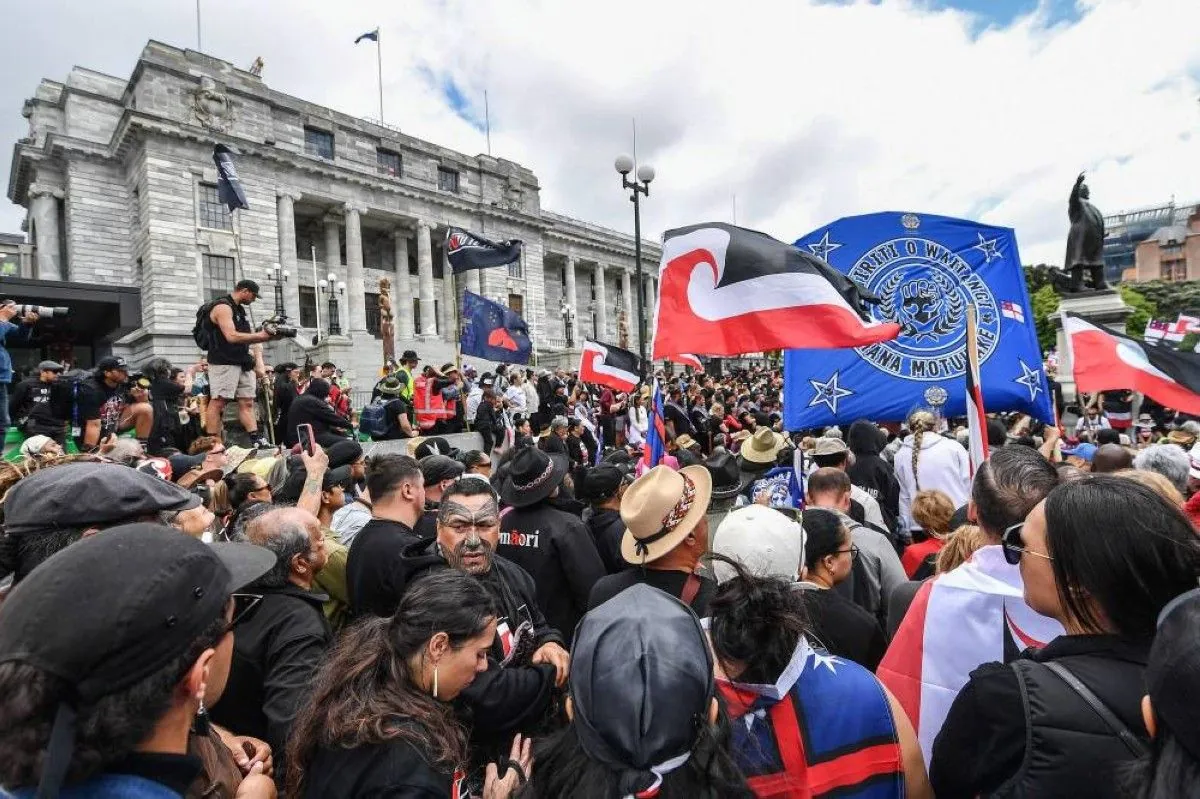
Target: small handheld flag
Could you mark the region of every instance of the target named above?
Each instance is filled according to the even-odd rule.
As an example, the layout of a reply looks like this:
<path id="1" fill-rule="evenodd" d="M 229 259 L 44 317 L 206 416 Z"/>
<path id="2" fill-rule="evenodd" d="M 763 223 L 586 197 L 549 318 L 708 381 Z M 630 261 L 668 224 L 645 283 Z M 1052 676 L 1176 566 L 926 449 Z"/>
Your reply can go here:
<path id="1" fill-rule="evenodd" d="M 232 150 L 226 146 L 218 143 L 214 148 L 213 159 L 216 165 L 218 174 L 217 185 L 220 200 L 232 211 L 236 209 L 249 207 L 244 191 L 232 159 Z"/>
<path id="2" fill-rule="evenodd" d="M 509 240 L 497 243 L 457 227 L 449 227 L 447 231 L 446 246 L 447 257 L 455 275 L 470 270 L 502 266 L 519 261 L 522 254 L 522 242 L 518 240 Z"/>
<path id="3" fill-rule="evenodd" d="M 582 347 L 578 378 L 584 382 L 604 385 L 619 391 L 628 393 L 635 389 L 640 381 L 640 359 L 635 353 L 614 346 L 595 341 L 585 340 Z"/>
<path id="4" fill-rule="evenodd" d="M 666 435 L 662 394 L 659 382 L 655 379 L 651 405 L 648 411 L 648 430 L 644 447 L 642 462 L 647 470 L 659 464 L 664 457 Z"/>
<path id="5" fill-rule="evenodd" d="M 462 316 L 463 324 L 460 342 L 462 354 L 505 363 L 527 364 L 530 360 L 532 347 L 526 322 L 515 311 L 470 291 L 464 291 L 462 306 Z"/>

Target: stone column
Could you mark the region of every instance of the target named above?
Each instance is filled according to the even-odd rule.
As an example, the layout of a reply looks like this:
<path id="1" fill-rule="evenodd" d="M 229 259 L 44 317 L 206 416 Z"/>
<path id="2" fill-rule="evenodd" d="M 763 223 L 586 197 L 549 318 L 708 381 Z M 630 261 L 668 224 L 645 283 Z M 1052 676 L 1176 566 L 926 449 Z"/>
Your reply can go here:
<path id="1" fill-rule="evenodd" d="M 419 294 L 421 330 L 418 337 L 423 340 L 437 338 L 437 321 L 435 317 L 435 299 L 430 230 L 429 223 L 423 220 L 417 220 L 417 243 L 419 282 Z"/>
<path id="2" fill-rule="evenodd" d="M 578 317 L 577 309 L 576 280 L 574 259 L 567 255 L 564 268 L 565 278 L 564 294 L 566 303 L 570 307 L 573 320 L 571 327 L 571 340 L 567 340 L 568 347 L 572 347 L 580 339 L 579 328 L 580 321 Z"/>
<path id="3" fill-rule="evenodd" d="M 279 263 L 282 269 L 288 273 L 287 281 L 283 285 L 283 301 L 286 314 L 293 322 L 299 319 L 299 276 L 298 257 L 296 249 L 294 203 L 301 195 L 284 191 L 277 196 L 277 222 L 279 246 Z"/>
<path id="4" fill-rule="evenodd" d="M 333 273 L 338 280 L 342 279 L 343 271 L 341 262 L 340 249 L 339 218 L 331 212 L 323 218 L 324 227 L 325 257 L 324 261 L 325 269 L 323 273 L 319 275 L 319 279 L 327 279 L 328 274 Z M 328 314 L 328 295 L 322 294 L 319 287 L 315 287 L 318 298 L 319 312 L 325 320 L 324 329 L 327 334 L 330 328 Z M 345 310 L 346 302 L 346 297 L 338 297 L 339 325 L 343 333 L 347 331 Z M 336 292 L 336 285 L 332 288 Z"/>
<path id="5" fill-rule="evenodd" d="M 57 200 L 63 197 L 63 191 L 36 184 L 29 187 L 28 193 L 31 200 L 30 211 L 35 227 L 35 244 L 37 248 L 35 266 L 35 278 L 43 280 L 64 280 L 63 262 L 60 244 L 60 230 Z"/>
<path id="6" fill-rule="evenodd" d="M 407 228 L 396 228 L 394 232 L 394 248 L 395 272 L 392 299 L 396 341 L 396 353 L 401 353 L 404 348 L 401 344 L 415 339 L 414 319 L 412 299 L 413 293 L 409 269 Z"/>
<path id="7" fill-rule="evenodd" d="M 595 300 L 596 335 L 602 340 L 606 340 L 608 336 L 607 329 L 607 315 L 605 282 L 605 268 L 602 263 L 596 262 L 594 268 L 595 283 L 596 287 Z"/>
<path id="8" fill-rule="evenodd" d="M 349 328 L 351 332 L 366 332 L 364 268 L 363 261 L 361 223 L 361 214 L 366 212 L 366 208 L 359 207 L 348 203 L 345 207 L 346 233 L 346 277 L 347 286 L 345 300 L 348 307 Z"/>
<path id="9" fill-rule="evenodd" d="M 465 289 L 477 294 L 482 294 L 481 281 L 481 270 L 469 270 L 463 274 Z"/>
<path id="10" fill-rule="evenodd" d="M 443 274 L 441 308 L 441 336 L 443 340 L 452 343 L 457 342 L 457 324 L 458 308 L 456 282 L 451 267 L 443 249 Z"/>
<path id="11" fill-rule="evenodd" d="M 634 309 L 636 304 L 632 295 L 630 270 L 622 269 L 620 273 L 621 287 L 621 292 L 623 299 L 623 315 L 628 331 L 629 341 L 633 343 L 635 351 L 637 349 L 638 339 L 637 320 Z"/>

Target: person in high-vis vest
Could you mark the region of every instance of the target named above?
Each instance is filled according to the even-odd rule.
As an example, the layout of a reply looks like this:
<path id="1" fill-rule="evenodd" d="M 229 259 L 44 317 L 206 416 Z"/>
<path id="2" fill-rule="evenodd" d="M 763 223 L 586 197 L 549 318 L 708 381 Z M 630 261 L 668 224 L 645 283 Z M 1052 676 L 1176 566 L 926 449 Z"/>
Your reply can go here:
<path id="1" fill-rule="evenodd" d="M 419 359 L 415 351 L 406 349 L 401 356 L 400 363 L 394 375 L 400 380 L 402 386 L 401 397 L 409 401 L 413 401 L 415 385 L 413 371 L 417 366 Z"/>
<path id="2" fill-rule="evenodd" d="M 413 387 L 413 403 L 418 425 L 422 434 L 432 434 L 436 425 L 442 417 L 442 403 L 440 392 L 434 390 L 434 376 L 432 367 L 426 366 L 421 375 L 414 380 Z"/>

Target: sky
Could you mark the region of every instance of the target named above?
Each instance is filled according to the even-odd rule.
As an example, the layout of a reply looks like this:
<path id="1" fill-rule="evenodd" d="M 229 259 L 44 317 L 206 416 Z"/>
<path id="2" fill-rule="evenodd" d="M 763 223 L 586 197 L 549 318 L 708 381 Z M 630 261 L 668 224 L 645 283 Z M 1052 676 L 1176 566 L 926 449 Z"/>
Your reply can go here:
<path id="1" fill-rule="evenodd" d="M 656 239 L 665 229 L 708 221 L 734 221 L 789 242 L 840 217 L 888 210 L 957 216 L 1015 228 L 1025 263 L 1060 263 L 1065 249 L 1066 201 L 1077 172 L 1087 171 L 1093 200 L 1105 213 L 1168 201 L 1200 199 L 1200 1 L 1184 0 L 613 0 L 589 3 L 578 0 L 200 0 L 202 50 L 246 68 L 261 55 L 268 86 L 361 117 L 379 116 L 375 44 L 354 37 L 380 27 L 385 120 L 408 133 L 472 155 L 485 151 L 485 91 L 493 154 L 524 164 L 539 176 L 542 207 L 632 233 L 632 209 L 611 162 L 618 153 L 634 153 L 658 173 L 643 204 L 643 234 Z M 43 76 L 62 81 L 73 64 L 127 78 L 148 39 L 196 48 L 196 4 L 191 0 L 46 0 L 9 5 L 4 14 L 5 71 L 0 76 L 0 142 L 12 143 L 27 131 L 20 107 Z M 24 211 L 0 198 L 0 231 L 18 231 Z"/>

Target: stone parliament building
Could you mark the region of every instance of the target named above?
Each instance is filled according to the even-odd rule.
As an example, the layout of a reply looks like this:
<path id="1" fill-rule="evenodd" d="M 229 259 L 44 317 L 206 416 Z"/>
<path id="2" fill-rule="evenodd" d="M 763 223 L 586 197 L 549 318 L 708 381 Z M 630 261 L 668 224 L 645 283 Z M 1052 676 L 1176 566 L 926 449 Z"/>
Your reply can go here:
<path id="1" fill-rule="evenodd" d="M 397 354 L 409 348 L 435 364 L 453 360 L 460 292 L 467 288 L 518 310 L 529 324 L 538 364 L 573 367 L 585 336 L 637 350 L 634 237 L 542 209 L 537 176 L 517 163 L 484 155 L 470 156 L 272 90 L 256 75 L 208 55 L 150 41 L 127 81 L 76 66 L 62 83 L 44 79 L 22 109 L 30 130 L 14 147 L 7 197 L 28 210 L 24 228 L 31 246 L 17 273 L 2 277 L 2 292 L 22 302 L 69 306 L 69 318 L 47 322 L 49 343 L 23 361 L 55 356 L 87 368 L 109 351 L 124 355 L 136 366 L 157 355 L 184 366 L 199 357 L 190 334 L 198 305 L 229 291 L 241 276 L 259 281 L 263 293 L 253 307 L 257 322 L 271 315 L 280 292 L 287 315 L 303 329 L 296 340 L 270 344 L 269 360 L 333 360 L 344 368 L 359 390 L 371 387 L 382 364 L 379 279 L 390 280 Z M 525 246 L 521 263 L 452 277 L 443 250 L 448 225 L 498 240 L 521 239 Z M 212 150 L 217 141 L 232 147 L 249 204 L 235 219 L 218 199 Z M 642 243 L 648 320 L 661 251 L 657 242 Z"/>

